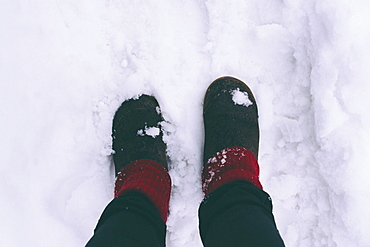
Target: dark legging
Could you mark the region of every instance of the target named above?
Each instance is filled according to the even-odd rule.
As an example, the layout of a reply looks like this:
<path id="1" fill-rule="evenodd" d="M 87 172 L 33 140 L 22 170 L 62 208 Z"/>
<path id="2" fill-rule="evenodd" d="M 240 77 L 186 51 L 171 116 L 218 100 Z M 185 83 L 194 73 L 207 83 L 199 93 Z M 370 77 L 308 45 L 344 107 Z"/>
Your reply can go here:
<path id="1" fill-rule="evenodd" d="M 204 199 L 199 208 L 200 235 L 204 246 L 209 247 L 226 246 L 230 247 L 239 246 L 251 246 L 256 247 L 261 246 L 272 247 L 285 246 L 277 229 L 272 212 L 272 205 L 271 200 L 268 194 L 248 182 L 238 181 L 221 186 Z M 129 247 L 150 246 L 165 246 L 166 226 L 157 210 L 148 198 L 139 192 L 131 192 L 115 198 L 107 207 L 102 215 L 95 230 L 95 233 L 86 246 L 90 247 L 129 246 Z"/>

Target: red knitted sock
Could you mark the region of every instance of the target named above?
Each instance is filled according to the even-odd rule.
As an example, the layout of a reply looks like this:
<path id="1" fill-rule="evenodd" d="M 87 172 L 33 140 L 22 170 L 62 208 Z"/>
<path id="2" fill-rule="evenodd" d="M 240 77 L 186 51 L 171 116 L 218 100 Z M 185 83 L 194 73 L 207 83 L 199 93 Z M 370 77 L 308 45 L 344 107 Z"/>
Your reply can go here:
<path id="1" fill-rule="evenodd" d="M 171 188 L 171 179 L 166 169 L 159 163 L 155 161 L 146 159 L 142 159 L 133 162 L 124 167 L 117 175 L 115 183 L 115 197 L 122 195 L 129 191 L 138 191 L 144 194 L 151 200 L 158 210 L 164 222 L 166 223 L 168 215 L 169 203 Z"/>
<path id="2" fill-rule="evenodd" d="M 259 166 L 256 158 L 253 153 L 249 150 L 243 147 L 231 147 L 222 150 L 214 156 L 208 160 L 207 164 L 204 166 L 202 175 L 203 187 L 203 191 L 206 196 L 213 191 L 219 187 L 225 184 L 236 181 L 241 180 L 248 181 L 250 182 L 262 190 L 262 186 L 259 180 Z"/>

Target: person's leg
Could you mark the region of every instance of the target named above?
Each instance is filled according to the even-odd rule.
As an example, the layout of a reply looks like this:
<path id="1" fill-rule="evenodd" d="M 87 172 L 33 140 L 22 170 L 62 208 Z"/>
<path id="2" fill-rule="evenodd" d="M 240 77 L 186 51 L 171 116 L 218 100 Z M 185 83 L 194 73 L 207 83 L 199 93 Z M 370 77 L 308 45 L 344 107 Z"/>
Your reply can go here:
<path id="1" fill-rule="evenodd" d="M 160 124 L 162 120 L 158 104 L 153 97 L 144 95 L 136 100 L 130 100 L 123 103 L 116 113 L 113 122 L 113 159 L 116 171 L 115 192 L 115 199 L 107 206 L 102 215 L 95 230 L 94 235 L 87 244 L 88 247 L 103 246 L 165 246 L 166 222 L 168 213 L 171 184 L 166 158 L 166 146 L 162 139 L 163 135 Z"/>
<path id="2" fill-rule="evenodd" d="M 275 221 L 272 212 L 272 205 L 271 200 L 268 194 L 247 179 L 231 181 L 234 178 L 227 176 L 230 174 L 216 172 L 214 176 L 220 176 L 220 182 L 225 178 L 225 183 L 220 183 L 218 187 L 214 187 L 214 190 L 207 195 L 201 204 L 199 211 L 200 231 L 202 240 L 205 247 L 214 246 L 250 246 L 254 247 L 263 246 L 285 246 L 276 227 Z"/>
<path id="3" fill-rule="evenodd" d="M 150 200 L 144 194 L 137 192 L 131 192 L 116 198 L 107 206 L 102 215 L 95 230 L 94 236 L 90 240 L 87 245 L 87 247 L 118 246 L 156 246 L 156 247 L 165 246 L 165 240 L 166 226 L 156 208 Z"/>
<path id="4" fill-rule="evenodd" d="M 272 205 L 269 195 L 263 191 L 259 179 L 259 167 L 256 157 L 258 157 L 259 133 L 257 105 L 251 90 L 242 82 L 234 78 L 226 77 L 217 80 L 208 88 L 204 102 L 205 145 L 204 150 L 204 163 L 202 179 L 205 197 L 199 209 L 199 225 L 201 237 L 204 246 L 285 246 L 277 229 L 272 212 Z"/>

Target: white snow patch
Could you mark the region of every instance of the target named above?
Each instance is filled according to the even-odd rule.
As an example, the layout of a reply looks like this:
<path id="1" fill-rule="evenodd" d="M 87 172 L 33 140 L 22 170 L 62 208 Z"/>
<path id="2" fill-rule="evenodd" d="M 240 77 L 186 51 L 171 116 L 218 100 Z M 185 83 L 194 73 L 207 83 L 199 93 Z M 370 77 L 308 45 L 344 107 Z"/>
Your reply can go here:
<path id="1" fill-rule="evenodd" d="M 252 101 L 249 100 L 248 94 L 247 92 L 243 92 L 238 88 L 235 90 L 233 90 L 231 91 L 232 99 L 233 100 L 235 105 L 242 105 L 247 107 L 253 104 Z"/>
<path id="2" fill-rule="evenodd" d="M 160 129 L 157 127 L 150 127 L 145 129 L 145 134 L 154 138 L 158 136 L 160 133 Z"/>
<path id="3" fill-rule="evenodd" d="M 160 128 L 158 127 L 149 127 L 145 126 L 145 129 L 141 129 L 137 131 L 137 135 L 140 136 L 146 136 L 144 135 L 150 136 L 154 138 L 158 136 L 160 133 Z"/>
<path id="4" fill-rule="evenodd" d="M 159 106 L 157 106 L 156 109 L 157 114 L 160 115 L 161 114 L 161 110 Z"/>
<path id="5" fill-rule="evenodd" d="M 146 135 L 144 133 L 144 131 L 145 130 L 141 129 L 137 131 L 137 135 L 142 136 Z"/>

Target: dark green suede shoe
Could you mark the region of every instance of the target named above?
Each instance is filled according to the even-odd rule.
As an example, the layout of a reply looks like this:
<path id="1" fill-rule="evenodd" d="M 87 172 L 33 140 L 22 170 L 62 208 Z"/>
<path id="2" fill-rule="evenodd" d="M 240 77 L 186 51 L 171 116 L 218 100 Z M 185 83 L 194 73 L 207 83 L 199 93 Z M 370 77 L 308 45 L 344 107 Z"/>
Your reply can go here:
<path id="1" fill-rule="evenodd" d="M 134 161 L 142 159 L 148 159 L 153 160 L 163 165 L 168 170 L 166 155 L 166 146 L 163 140 L 163 132 L 161 127 L 161 123 L 163 120 L 158 103 L 154 97 L 146 95 L 142 95 L 137 99 L 133 99 L 123 102 L 115 114 L 113 121 L 113 131 L 112 135 L 113 139 L 113 149 L 114 151 L 113 158 L 115 166 L 116 174 L 122 170 L 125 166 Z"/>
<path id="2" fill-rule="evenodd" d="M 203 113 L 205 129 L 204 163 L 207 163 L 208 159 L 212 157 L 218 152 L 225 148 L 238 146 L 248 148 L 258 159 L 259 139 L 258 113 L 256 101 L 249 87 L 241 81 L 235 78 L 229 77 L 223 77 L 214 81 L 207 90 L 204 101 L 204 108 Z"/>

